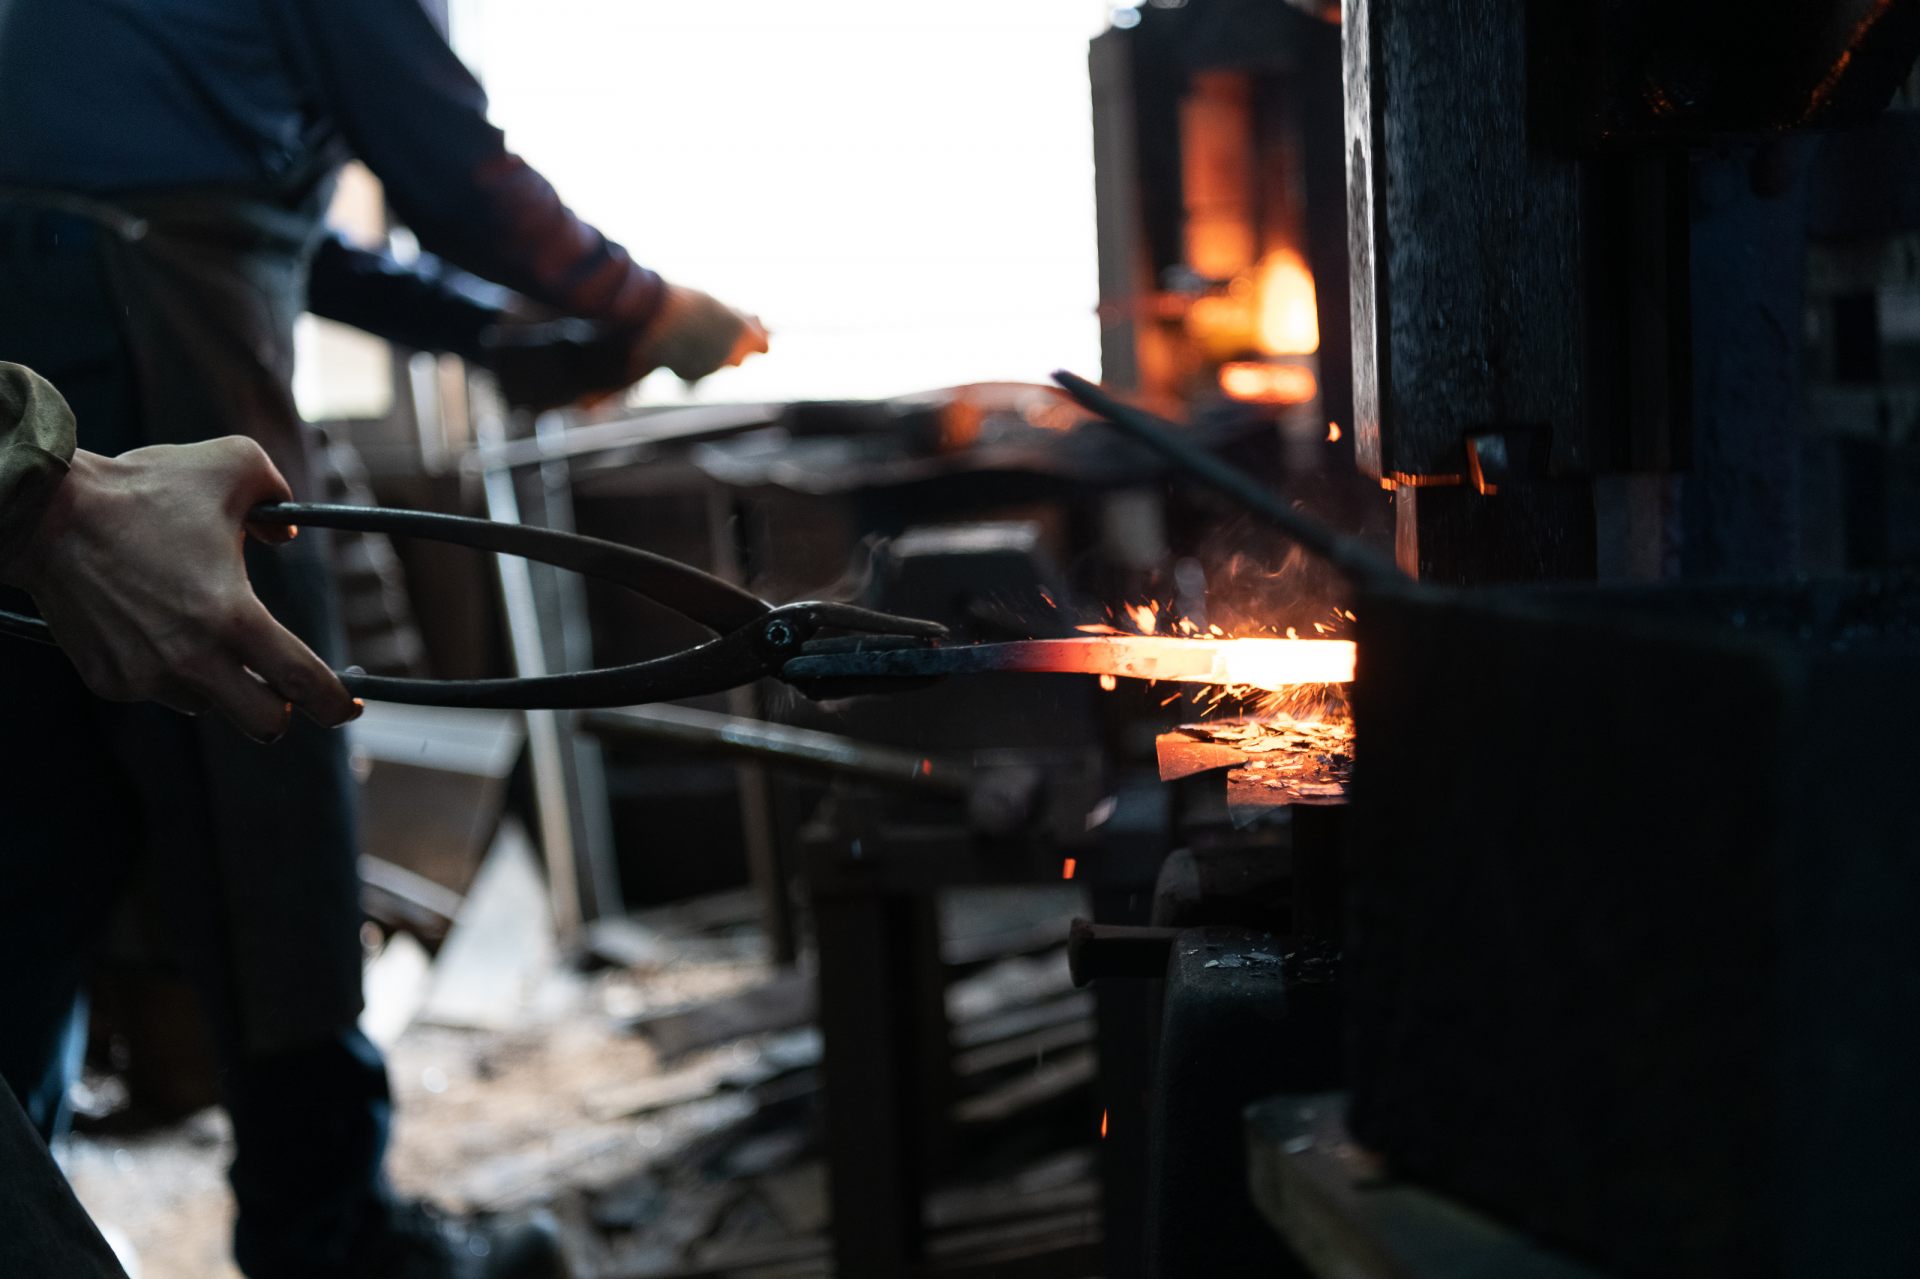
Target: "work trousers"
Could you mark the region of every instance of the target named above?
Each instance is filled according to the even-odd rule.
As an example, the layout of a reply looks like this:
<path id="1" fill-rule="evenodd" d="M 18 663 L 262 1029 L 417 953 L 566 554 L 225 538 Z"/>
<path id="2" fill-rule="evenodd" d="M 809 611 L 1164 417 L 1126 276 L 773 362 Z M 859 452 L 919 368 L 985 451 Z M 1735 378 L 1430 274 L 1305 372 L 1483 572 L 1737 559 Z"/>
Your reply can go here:
<path id="1" fill-rule="evenodd" d="M 329 1279 L 349 1272 L 351 1254 L 366 1234 L 379 1230 L 391 1205 L 380 1175 L 391 1113 L 381 1056 L 350 1022 L 262 1052 L 249 1035 L 238 970 L 246 957 L 234 942 L 235 912 L 246 908 L 224 885 L 210 802 L 222 779 L 210 777 L 195 723 L 158 707 L 110 705 L 92 696 L 57 650 L 0 639 L 0 989 L 0 1070 L 44 1138 L 57 1134 L 82 1043 L 81 995 L 116 905 L 136 888 L 168 956 L 195 985 L 211 1026 L 238 1151 L 230 1173 L 237 1201 L 236 1258 L 252 1279 Z M 65 215 L 0 208 L 0 358 L 34 367 L 58 386 L 76 412 L 81 448 L 113 455 L 144 444 L 135 369 L 91 224 Z M 287 791 L 315 807 L 315 820 L 350 830 L 351 786 L 342 743 L 314 740 L 289 756 L 310 774 L 289 780 Z M 283 617 L 324 615 L 309 577 L 267 604 Z M 286 850 L 259 846 L 246 854 L 272 860 Z M 339 914 L 338 894 L 314 906 Z M 337 927 L 357 930 L 358 918 L 341 918 Z M 335 855 L 351 859 L 350 840 Z"/>

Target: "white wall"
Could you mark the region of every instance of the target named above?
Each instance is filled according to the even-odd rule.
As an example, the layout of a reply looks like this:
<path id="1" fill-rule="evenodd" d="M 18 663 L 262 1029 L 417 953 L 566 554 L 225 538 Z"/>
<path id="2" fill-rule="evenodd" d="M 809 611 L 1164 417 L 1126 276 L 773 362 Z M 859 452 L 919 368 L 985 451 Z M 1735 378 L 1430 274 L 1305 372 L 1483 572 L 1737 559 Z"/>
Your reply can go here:
<path id="1" fill-rule="evenodd" d="M 702 384 L 700 399 L 878 396 L 978 379 L 1040 380 L 1056 366 L 1098 371 L 1097 291 L 1086 43 L 1106 21 L 1105 0 L 453 0 L 454 42 L 487 83 L 510 145 L 544 171 L 576 209 L 661 272 L 759 312 L 775 331 L 774 354 Z M 641 389 L 646 402 L 678 401 L 680 384 L 662 374 Z"/>

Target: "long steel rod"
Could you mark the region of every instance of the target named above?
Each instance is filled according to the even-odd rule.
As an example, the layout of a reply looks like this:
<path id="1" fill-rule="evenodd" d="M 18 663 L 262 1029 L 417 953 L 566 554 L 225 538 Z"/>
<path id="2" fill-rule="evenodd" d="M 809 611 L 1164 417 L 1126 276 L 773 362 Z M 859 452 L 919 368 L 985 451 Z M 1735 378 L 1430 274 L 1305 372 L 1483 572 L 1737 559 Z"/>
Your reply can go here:
<path id="1" fill-rule="evenodd" d="M 582 731 L 606 738 L 661 742 L 709 753 L 838 776 L 861 778 L 898 789 L 966 796 L 972 790 L 972 770 L 965 765 L 821 732 L 670 705 L 584 712 L 577 721 Z"/>
<path id="2" fill-rule="evenodd" d="M 1284 532 L 1362 587 L 1402 586 L 1410 580 L 1392 561 L 1358 538 L 1339 532 L 1300 512 L 1255 479 L 1193 442 L 1179 426 L 1121 401 L 1085 379 L 1065 370 L 1054 373 L 1054 379 L 1081 405 L 1139 441 L 1197 479 L 1212 486 Z"/>

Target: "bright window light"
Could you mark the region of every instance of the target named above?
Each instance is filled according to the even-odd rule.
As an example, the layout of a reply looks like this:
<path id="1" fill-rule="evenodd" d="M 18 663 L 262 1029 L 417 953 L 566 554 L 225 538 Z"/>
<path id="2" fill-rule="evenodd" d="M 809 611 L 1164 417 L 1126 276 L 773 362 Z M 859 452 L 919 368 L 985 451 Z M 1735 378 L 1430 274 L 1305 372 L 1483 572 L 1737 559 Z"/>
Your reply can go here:
<path id="1" fill-rule="evenodd" d="M 774 332 L 773 354 L 706 381 L 691 398 L 668 375 L 655 375 L 639 392 L 643 402 L 879 397 L 977 380 L 1041 380 L 1055 367 L 1098 369 L 1097 279 L 1087 42 L 1106 21 L 1105 0 L 617 0 L 453 0 L 454 43 L 486 83 L 510 146 L 546 174 L 575 209 L 662 273 L 759 313 Z"/>

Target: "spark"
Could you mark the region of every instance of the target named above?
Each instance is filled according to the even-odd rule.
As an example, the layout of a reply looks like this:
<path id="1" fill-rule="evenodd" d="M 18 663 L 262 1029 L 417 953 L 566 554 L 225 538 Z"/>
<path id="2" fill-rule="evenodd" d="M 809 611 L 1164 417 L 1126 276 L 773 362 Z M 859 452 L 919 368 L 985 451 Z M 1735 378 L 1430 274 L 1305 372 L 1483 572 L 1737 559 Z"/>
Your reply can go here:
<path id="1" fill-rule="evenodd" d="M 1118 687 L 1118 678 L 1111 674 L 1104 674 L 1099 677 L 1100 688 L 1105 692 L 1111 693 L 1116 691 Z"/>
<path id="2" fill-rule="evenodd" d="M 1064 860 L 1062 879 L 1068 881 L 1075 880 L 1077 872 L 1077 858 L 1069 857 Z"/>

